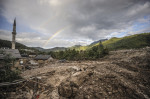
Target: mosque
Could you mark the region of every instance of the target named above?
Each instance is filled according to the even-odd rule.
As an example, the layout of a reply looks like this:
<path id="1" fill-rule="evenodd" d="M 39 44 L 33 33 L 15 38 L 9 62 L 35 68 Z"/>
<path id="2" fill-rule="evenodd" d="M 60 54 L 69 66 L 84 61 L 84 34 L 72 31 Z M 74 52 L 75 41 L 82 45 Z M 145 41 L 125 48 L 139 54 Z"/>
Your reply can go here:
<path id="1" fill-rule="evenodd" d="M 11 49 L 6 48 L 0 49 L 0 60 L 4 60 L 7 55 L 8 55 L 12 58 L 15 59 L 15 64 L 12 66 L 19 69 L 25 68 L 24 67 L 23 65 L 27 63 L 27 60 L 31 60 L 36 62 L 38 64 L 43 64 L 49 62 L 51 59 L 52 61 L 52 59 L 51 55 L 38 55 L 34 58 L 30 58 L 21 56 L 19 51 L 20 50 L 16 49 L 16 33 L 17 35 L 16 30 L 16 19 L 15 17 L 13 25 L 12 38 L 11 45 Z M 5 66 L 1 65 L 0 64 L 0 69 L 2 66 L 2 68 Z M 32 62 L 31 65 L 33 64 Z"/>
<path id="2" fill-rule="evenodd" d="M 5 54 L 9 54 L 10 56 L 11 57 L 16 59 L 20 59 L 21 57 L 20 53 L 18 49 L 15 49 L 16 44 L 15 46 L 16 42 L 16 33 L 17 35 L 16 30 L 16 19 L 14 19 L 13 27 L 12 38 L 12 45 L 11 49 L 0 49 L 0 51 L 4 52 Z M 2 59 L 6 56 L 1 54 L 0 57 L 0 59 Z"/>

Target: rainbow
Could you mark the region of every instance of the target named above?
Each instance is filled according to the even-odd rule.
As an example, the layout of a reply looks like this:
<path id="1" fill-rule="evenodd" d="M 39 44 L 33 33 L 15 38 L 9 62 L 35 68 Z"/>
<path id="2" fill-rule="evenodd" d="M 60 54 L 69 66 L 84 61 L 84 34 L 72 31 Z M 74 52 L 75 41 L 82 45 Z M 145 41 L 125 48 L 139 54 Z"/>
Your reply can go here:
<path id="1" fill-rule="evenodd" d="M 65 29 L 70 27 L 71 26 L 67 26 L 63 28 L 54 33 L 44 44 L 43 47 L 45 47 L 51 39 L 55 37 L 56 35 L 65 30 Z"/>

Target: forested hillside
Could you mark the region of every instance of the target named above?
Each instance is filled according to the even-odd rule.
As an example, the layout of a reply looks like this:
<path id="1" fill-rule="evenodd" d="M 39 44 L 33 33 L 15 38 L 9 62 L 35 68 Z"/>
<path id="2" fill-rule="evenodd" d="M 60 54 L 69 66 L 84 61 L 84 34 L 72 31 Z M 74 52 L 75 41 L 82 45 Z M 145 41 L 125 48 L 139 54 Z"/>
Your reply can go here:
<path id="1" fill-rule="evenodd" d="M 36 53 L 42 53 L 36 49 L 31 47 L 27 47 L 27 46 L 20 43 L 16 42 L 16 49 L 19 49 L 20 53 L 23 54 L 28 54 L 32 52 L 33 51 Z M 11 48 L 11 45 L 12 47 L 11 41 L 4 40 L 0 39 L 0 48 Z M 27 51 L 28 49 L 30 51 Z M 27 50 L 25 50 L 26 48 Z"/>
<path id="2" fill-rule="evenodd" d="M 110 50 L 126 49 L 138 48 L 142 48 L 148 46 L 150 46 L 150 33 L 141 33 L 143 34 L 139 34 L 128 36 L 121 38 L 112 38 L 109 40 L 103 42 L 103 45 L 109 49 Z"/>
<path id="3" fill-rule="evenodd" d="M 11 48 L 11 41 L 4 40 L 0 39 L 0 48 L 7 47 L 7 48 Z M 28 47 L 20 43 L 16 42 L 16 48 L 19 49 L 28 49 Z"/>

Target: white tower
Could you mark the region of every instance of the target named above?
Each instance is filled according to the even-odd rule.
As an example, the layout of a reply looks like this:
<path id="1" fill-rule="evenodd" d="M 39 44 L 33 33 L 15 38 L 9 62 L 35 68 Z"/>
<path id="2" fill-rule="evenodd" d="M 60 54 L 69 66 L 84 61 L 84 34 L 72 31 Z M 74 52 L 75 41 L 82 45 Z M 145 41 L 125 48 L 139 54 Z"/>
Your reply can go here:
<path id="1" fill-rule="evenodd" d="M 16 19 L 15 17 L 13 26 L 12 39 L 12 49 L 15 49 L 15 45 L 16 41 L 15 42 L 16 34 Z"/>

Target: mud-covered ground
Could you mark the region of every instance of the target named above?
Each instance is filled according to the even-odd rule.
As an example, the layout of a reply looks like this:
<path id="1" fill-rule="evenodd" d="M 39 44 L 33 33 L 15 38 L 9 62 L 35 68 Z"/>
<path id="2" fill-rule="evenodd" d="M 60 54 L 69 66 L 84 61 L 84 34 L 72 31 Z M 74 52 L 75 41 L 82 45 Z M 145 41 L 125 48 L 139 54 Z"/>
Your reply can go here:
<path id="1" fill-rule="evenodd" d="M 145 48 L 136 50 L 125 50 L 113 51 L 109 53 L 109 55 L 99 60 L 95 61 L 70 61 L 63 63 L 56 62 L 52 62 L 45 66 L 40 68 L 24 71 L 21 75 L 23 78 L 27 80 L 14 88 L 13 93 L 12 91 L 8 92 L 7 91 L 5 96 L 9 99 L 104 99 L 102 98 L 111 99 L 125 99 L 135 99 L 133 98 L 140 99 L 150 99 L 150 48 L 149 47 Z"/>

